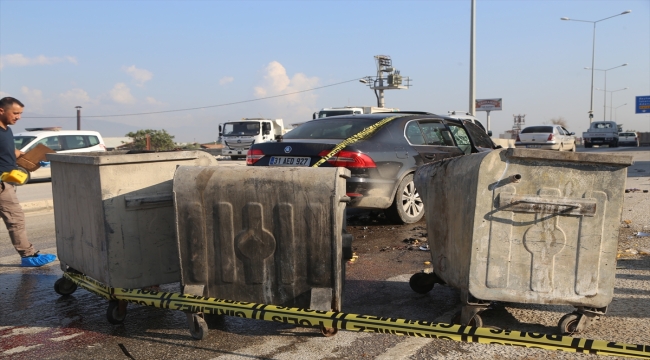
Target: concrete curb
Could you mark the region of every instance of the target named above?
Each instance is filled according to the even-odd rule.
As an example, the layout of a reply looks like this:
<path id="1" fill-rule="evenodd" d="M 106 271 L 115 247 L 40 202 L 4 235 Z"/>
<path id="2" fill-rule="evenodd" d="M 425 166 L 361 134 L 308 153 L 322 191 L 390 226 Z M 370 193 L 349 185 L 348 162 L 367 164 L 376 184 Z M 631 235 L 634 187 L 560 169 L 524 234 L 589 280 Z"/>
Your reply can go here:
<path id="1" fill-rule="evenodd" d="M 20 203 L 24 213 L 28 213 L 40 211 L 53 211 L 53 200 L 49 199 L 50 200 L 43 200 L 24 202 Z"/>

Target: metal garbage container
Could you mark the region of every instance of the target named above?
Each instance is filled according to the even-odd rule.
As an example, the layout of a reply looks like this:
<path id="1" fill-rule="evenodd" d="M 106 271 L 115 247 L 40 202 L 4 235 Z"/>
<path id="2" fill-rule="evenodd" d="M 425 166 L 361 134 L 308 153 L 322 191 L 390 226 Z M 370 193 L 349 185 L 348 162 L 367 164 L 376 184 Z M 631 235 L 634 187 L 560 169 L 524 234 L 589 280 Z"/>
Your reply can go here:
<path id="1" fill-rule="evenodd" d="M 178 250 L 174 230 L 174 209 L 172 205 L 172 179 L 177 166 L 181 165 L 214 166 L 218 163 L 214 157 L 201 151 L 180 151 L 137 153 L 130 154 L 125 151 L 60 154 L 48 154 L 48 159 L 51 163 L 53 200 L 56 234 L 57 252 L 63 271 L 73 269 L 111 287 L 128 288 L 139 288 L 180 281 Z M 63 277 L 54 288 L 59 293 L 66 296 L 73 290 Z"/>
<path id="2" fill-rule="evenodd" d="M 627 167 L 632 164 L 632 156 L 550 151 L 512 148 L 450 159 L 426 165 L 417 170 L 414 181 L 424 203 L 434 273 L 428 276 L 417 273 L 414 290 L 422 292 L 432 289 L 435 281 L 460 289 L 463 305 L 459 323 L 481 326 L 480 312 L 486 309 L 490 301 L 542 304 L 564 304 L 576 306 L 576 312 L 564 316 L 559 323 L 561 333 L 571 333 L 583 330 L 595 316 L 604 314 L 613 297 L 618 239 Z"/>
<path id="3" fill-rule="evenodd" d="M 184 294 L 240 301 L 305 308 L 328 311 L 340 311 L 346 259 L 351 258 L 351 235 L 345 233 L 345 206 L 349 199 L 345 194 L 346 180 L 350 175 L 349 170 L 342 168 L 291 168 L 219 167 L 218 171 L 212 167 L 180 166 L 176 172 L 173 185 L 176 224 L 181 267 L 181 290 Z M 207 335 L 208 328 L 201 313 L 188 314 L 188 320 L 193 338 L 202 339 Z M 332 328 L 320 328 L 324 335 L 332 335 L 337 331 Z"/>

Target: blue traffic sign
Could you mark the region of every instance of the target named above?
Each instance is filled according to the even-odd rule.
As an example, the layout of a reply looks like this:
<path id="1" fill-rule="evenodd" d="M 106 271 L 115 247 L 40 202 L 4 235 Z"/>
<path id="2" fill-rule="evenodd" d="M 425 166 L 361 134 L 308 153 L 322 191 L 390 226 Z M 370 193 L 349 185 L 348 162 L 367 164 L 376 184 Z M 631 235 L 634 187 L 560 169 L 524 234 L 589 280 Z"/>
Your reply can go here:
<path id="1" fill-rule="evenodd" d="M 650 95 L 645 95 L 647 96 L 636 96 L 635 111 L 636 114 L 641 114 L 650 113 Z"/>

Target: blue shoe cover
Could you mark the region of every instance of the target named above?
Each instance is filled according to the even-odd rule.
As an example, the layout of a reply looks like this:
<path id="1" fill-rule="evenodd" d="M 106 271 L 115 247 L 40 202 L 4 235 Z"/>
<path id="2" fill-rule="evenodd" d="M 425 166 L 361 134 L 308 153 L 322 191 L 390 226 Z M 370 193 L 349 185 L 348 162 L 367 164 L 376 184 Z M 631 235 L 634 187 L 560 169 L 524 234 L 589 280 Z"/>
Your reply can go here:
<path id="1" fill-rule="evenodd" d="M 35 255 L 24 257 L 22 259 L 21 265 L 24 267 L 39 267 L 52 262 L 56 260 L 56 255 L 50 254 L 42 254 L 36 253 Z"/>

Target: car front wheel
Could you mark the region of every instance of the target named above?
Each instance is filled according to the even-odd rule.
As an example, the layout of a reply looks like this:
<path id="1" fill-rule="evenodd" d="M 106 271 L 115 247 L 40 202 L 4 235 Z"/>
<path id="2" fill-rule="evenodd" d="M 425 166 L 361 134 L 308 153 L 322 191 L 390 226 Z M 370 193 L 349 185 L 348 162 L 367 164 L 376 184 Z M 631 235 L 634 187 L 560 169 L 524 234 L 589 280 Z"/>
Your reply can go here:
<path id="1" fill-rule="evenodd" d="M 398 187 L 392 205 L 387 209 L 385 211 L 387 218 L 398 223 L 406 224 L 418 222 L 424 216 L 424 205 L 413 181 L 413 175 L 409 174 L 403 178 Z"/>

